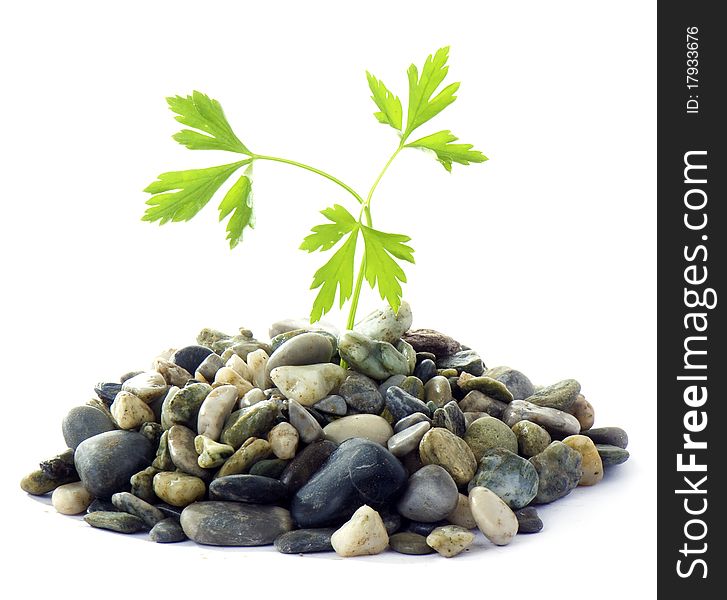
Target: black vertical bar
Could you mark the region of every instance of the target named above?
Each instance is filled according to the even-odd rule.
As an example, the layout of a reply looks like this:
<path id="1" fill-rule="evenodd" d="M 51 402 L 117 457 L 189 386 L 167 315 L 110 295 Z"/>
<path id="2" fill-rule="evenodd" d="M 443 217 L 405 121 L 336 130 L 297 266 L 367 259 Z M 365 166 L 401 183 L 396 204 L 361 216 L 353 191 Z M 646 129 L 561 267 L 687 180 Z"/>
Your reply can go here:
<path id="1" fill-rule="evenodd" d="M 723 114 L 727 107 L 725 94 L 727 25 L 722 16 L 723 3 L 689 0 L 658 4 L 658 402 L 657 406 L 658 464 L 658 590 L 660 595 L 699 599 L 727 597 L 727 571 L 724 521 L 727 509 L 727 424 L 724 407 L 727 402 L 725 335 L 722 303 L 727 303 L 727 289 L 724 285 L 727 262 L 724 205 L 727 201 L 725 151 L 727 131 Z"/>

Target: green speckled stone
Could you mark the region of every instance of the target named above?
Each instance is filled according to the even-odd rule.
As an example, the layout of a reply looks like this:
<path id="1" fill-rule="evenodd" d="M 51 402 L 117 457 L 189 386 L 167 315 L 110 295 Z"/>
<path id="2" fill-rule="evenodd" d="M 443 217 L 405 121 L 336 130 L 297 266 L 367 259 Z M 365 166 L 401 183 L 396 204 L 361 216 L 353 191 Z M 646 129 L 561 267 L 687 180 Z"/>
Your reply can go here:
<path id="1" fill-rule="evenodd" d="M 545 429 L 534 423 L 524 420 L 516 423 L 512 426 L 512 430 L 515 434 L 518 442 L 519 453 L 528 458 L 536 455 L 544 451 L 551 442 L 551 437 Z"/>
<path id="2" fill-rule="evenodd" d="M 104 529 L 120 533 L 129 534 L 138 532 L 144 530 L 146 527 L 143 521 L 136 516 L 123 512 L 117 512 L 97 511 L 85 515 L 84 520 L 93 527 Z"/>
<path id="3" fill-rule="evenodd" d="M 153 490 L 153 477 L 161 470 L 151 466 L 133 475 L 130 479 L 131 489 L 131 493 L 149 503 L 153 503 L 159 501 Z"/>
<path id="4" fill-rule="evenodd" d="M 565 496 L 578 486 L 582 475 L 582 458 L 580 453 L 559 441 L 554 441 L 543 452 L 529 459 L 538 472 L 539 481 L 537 494 L 533 503 L 540 504 L 549 503 Z"/>
<path id="5" fill-rule="evenodd" d="M 458 386 L 465 394 L 472 391 L 478 391 L 490 397 L 503 402 L 508 403 L 514 399 L 512 394 L 504 383 L 490 377 L 484 376 L 475 377 L 467 373 L 463 373 L 458 380 Z"/>
<path id="6" fill-rule="evenodd" d="M 265 440 L 257 438 L 248 438 L 243 444 L 222 466 L 219 471 L 215 474 L 215 478 L 236 474 L 241 474 L 248 473 L 251 467 L 259 461 L 268 458 L 273 454 L 270 444 Z"/>
<path id="7" fill-rule="evenodd" d="M 356 332 L 348 331 L 339 338 L 339 353 L 344 360 L 357 371 L 378 380 L 383 380 L 395 374 L 410 375 L 409 360 L 390 343 L 373 340 L 362 334 Z"/>
<path id="8" fill-rule="evenodd" d="M 260 438 L 265 437 L 274 425 L 279 412 L 278 403 L 273 400 L 266 400 L 257 403 L 250 407 L 241 409 L 232 413 L 225 423 L 221 436 L 221 441 L 237 449 L 241 447 L 245 441 L 252 437 Z"/>
<path id="9" fill-rule="evenodd" d="M 525 400 L 539 406 L 557 409 L 565 412 L 569 412 L 576 400 L 581 389 L 580 383 L 573 379 L 568 379 L 546 387 L 542 388 Z"/>
<path id="10" fill-rule="evenodd" d="M 196 429 L 198 415 L 200 407 L 207 396 L 212 390 L 211 386 L 205 383 L 195 383 L 186 386 L 180 389 L 170 397 L 165 400 L 162 409 L 162 424 L 165 429 L 169 429 L 172 425 L 176 424 L 183 425 L 191 429 Z"/>
<path id="11" fill-rule="evenodd" d="M 435 427 L 427 432 L 420 443 L 419 452 L 422 463 L 426 465 L 432 464 L 441 466 L 449 473 L 457 485 L 466 485 L 473 477 L 477 468 L 477 463 L 471 449 L 464 440 L 446 429 L 439 427 Z"/>
<path id="12" fill-rule="evenodd" d="M 413 396 L 423 401 L 425 398 L 425 392 L 424 385 L 420 379 L 414 376 L 407 376 L 398 386 Z"/>
<path id="13" fill-rule="evenodd" d="M 518 444 L 517 439 L 511 428 L 497 418 L 487 416 L 476 420 L 470 424 L 463 438 L 472 450 L 477 461 L 479 461 L 486 450 L 499 447 L 504 448 L 516 454 L 518 450 Z"/>
<path id="14" fill-rule="evenodd" d="M 175 467 L 170 455 L 168 443 L 168 431 L 164 431 L 160 438 L 155 458 L 152 463 L 152 466 L 161 471 L 167 471 L 174 470 Z"/>
<path id="15" fill-rule="evenodd" d="M 478 486 L 488 488 L 500 497 L 511 509 L 516 510 L 526 506 L 532 501 L 538 490 L 538 473 L 531 462 L 503 448 L 493 448 L 485 452 L 480 460 L 477 472 L 469 484 L 468 490 Z"/>

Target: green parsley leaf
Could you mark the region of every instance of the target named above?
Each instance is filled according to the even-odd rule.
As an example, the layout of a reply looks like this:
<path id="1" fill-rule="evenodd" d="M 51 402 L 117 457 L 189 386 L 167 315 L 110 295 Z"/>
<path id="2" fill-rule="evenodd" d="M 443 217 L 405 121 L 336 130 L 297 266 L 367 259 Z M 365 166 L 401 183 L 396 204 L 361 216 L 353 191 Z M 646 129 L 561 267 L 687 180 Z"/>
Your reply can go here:
<path id="1" fill-rule="evenodd" d="M 367 71 L 366 73 L 369 86 L 372 93 L 372 99 L 380 110 L 380 111 L 373 114 L 380 123 L 389 125 L 395 129 L 401 132 L 402 124 L 402 107 L 400 99 L 387 89 L 384 83 Z"/>
<path id="2" fill-rule="evenodd" d="M 194 91 L 190 97 L 175 96 L 167 98 L 167 102 L 171 110 L 178 115 L 175 119 L 181 123 L 199 131 L 183 130 L 173 136 L 176 141 L 190 149 L 197 150 L 223 150 L 250 155 L 252 154 L 234 133 L 226 118 L 219 102 L 200 92 Z"/>
<path id="3" fill-rule="evenodd" d="M 473 144 L 458 144 L 452 143 L 459 139 L 448 130 L 443 130 L 407 144 L 406 147 L 417 148 L 433 151 L 436 155 L 437 159 L 444 167 L 449 172 L 451 172 L 453 162 L 464 165 L 468 165 L 471 163 L 482 163 L 489 159 L 479 151 L 473 149 Z"/>
<path id="4" fill-rule="evenodd" d="M 300 247 L 300 249 L 312 252 L 317 250 L 325 251 L 335 246 L 345 234 L 349 233 L 358 225 L 356 220 L 347 209 L 337 204 L 332 207 L 324 209 L 321 213 L 332 223 L 314 226 L 311 234 L 306 237 Z"/>
<path id="5" fill-rule="evenodd" d="M 313 305 L 310 317 L 311 324 L 317 321 L 332 308 L 337 288 L 339 292 L 340 307 L 351 297 L 353 290 L 355 252 L 359 229 L 357 225 L 350 233 L 344 243 L 324 266 L 317 270 L 310 289 L 320 288 Z"/>
<path id="6" fill-rule="evenodd" d="M 414 263 L 413 249 L 406 244 L 411 238 L 405 235 L 385 233 L 366 226 L 361 226 L 365 245 L 365 276 L 370 286 L 375 289 L 377 284 L 381 298 L 386 300 L 396 312 L 401 304 L 402 290 L 400 282 L 407 282 L 404 272 L 394 258 Z"/>
<path id="7" fill-rule="evenodd" d="M 454 83 L 447 86 L 432 99 L 433 95 L 448 73 L 448 67 L 446 63 L 448 59 L 449 47 L 445 47 L 438 50 L 433 56 L 429 55 L 425 62 L 420 76 L 417 67 L 412 63 L 407 72 L 409 83 L 409 101 L 405 137 L 417 128 L 434 117 L 456 100 L 455 94 L 459 87 L 460 83 Z"/>
<path id="8" fill-rule="evenodd" d="M 252 195 L 252 183 L 249 176 L 243 174 L 228 191 L 219 206 L 219 210 L 220 214 L 219 219 L 221 221 L 234 211 L 227 224 L 227 239 L 229 240 L 231 249 L 235 248 L 241 240 L 243 232 L 246 227 L 254 228 L 253 202 Z"/>
<path id="9" fill-rule="evenodd" d="M 145 202 L 149 206 L 141 220 L 152 222 L 159 221 L 161 225 L 170 222 L 188 221 L 193 218 L 210 200 L 223 183 L 238 169 L 251 161 L 247 159 L 239 162 L 203 169 L 197 169 L 162 173 L 155 182 L 151 183 L 144 191 L 154 195 Z"/>

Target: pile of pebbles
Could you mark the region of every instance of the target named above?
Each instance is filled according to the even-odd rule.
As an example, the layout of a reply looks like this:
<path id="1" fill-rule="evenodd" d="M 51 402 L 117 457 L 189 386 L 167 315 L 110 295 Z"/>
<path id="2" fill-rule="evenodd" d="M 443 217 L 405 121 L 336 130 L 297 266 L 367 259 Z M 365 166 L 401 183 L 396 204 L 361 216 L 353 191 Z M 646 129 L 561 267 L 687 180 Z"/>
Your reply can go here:
<path id="1" fill-rule="evenodd" d="M 246 328 L 233 336 L 205 328 L 194 345 L 164 352 L 153 361 L 152 370 L 125 374 L 118 383 L 99 383 L 95 389 L 97 397 L 69 411 L 61 426 L 67 449 L 21 480 L 21 489 L 32 495 L 52 494 L 52 504 L 62 515 L 84 514 L 88 525 L 121 533 L 148 531 L 152 541 L 166 543 L 187 540 L 218 546 L 252 546 L 273 544 L 283 554 L 332 551 L 342 556 L 377 554 L 387 549 L 406 554 L 457 555 L 472 544 L 476 527 L 495 545 L 507 545 L 519 533 L 539 532 L 543 525 L 534 506 L 559 500 L 577 487 L 598 484 L 605 470 L 628 460 L 626 432 L 613 426 L 593 430 L 594 412 L 575 379 L 537 388 L 523 373 L 508 367 L 486 368 L 477 352 L 432 329 L 411 330 L 411 309 L 405 302 L 397 313 L 382 307 L 341 335 L 333 327 L 290 320 L 277 322 L 270 329 L 270 343 L 258 341 Z"/>

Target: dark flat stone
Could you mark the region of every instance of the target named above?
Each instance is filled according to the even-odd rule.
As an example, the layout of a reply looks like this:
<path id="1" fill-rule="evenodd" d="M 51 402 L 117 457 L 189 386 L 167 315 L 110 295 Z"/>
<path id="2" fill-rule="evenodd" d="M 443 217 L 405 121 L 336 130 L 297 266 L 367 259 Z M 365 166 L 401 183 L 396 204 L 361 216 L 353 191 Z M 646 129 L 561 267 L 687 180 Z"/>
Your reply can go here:
<path id="1" fill-rule="evenodd" d="M 246 474 L 240 474 L 221 477 L 211 482 L 209 486 L 209 499 L 214 500 L 224 500 L 260 504 L 275 504 L 287 499 L 288 493 L 286 486 L 276 479 L 262 476 Z"/>
<path id="2" fill-rule="evenodd" d="M 434 549 L 429 546 L 426 541 L 426 536 L 409 531 L 397 533 L 393 535 L 389 538 L 389 544 L 392 550 L 399 553 L 409 555 L 424 555 L 434 553 Z"/>
<path id="3" fill-rule="evenodd" d="M 98 511 L 87 514 L 83 519 L 91 526 L 120 533 L 129 534 L 138 532 L 144 530 L 146 527 L 143 521 L 139 518 L 133 515 L 122 512 L 114 512 Z"/>
<path id="4" fill-rule="evenodd" d="M 180 522 L 185 534 L 191 539 L 200 544 L 223 546 L 255 546 L 272 544 L 279 535 L 293 529 L 293 523 L 289 513 L 286 509 L 276 506 L 248 504 L 233 502 L 209 501 L 207 502 L 196 502 L 186 507 L 182 513 Z"/>
<path id="5" fill-rule="evenodd" d="M 331 537 L 336 530 L 335 528 L 319 528 L 317 529 L 299 529 L 284 533 L 275 539 L 274 545 L 279 552 L 287 554 L 299 554 L 334 551 L 331 542 Z"/>

